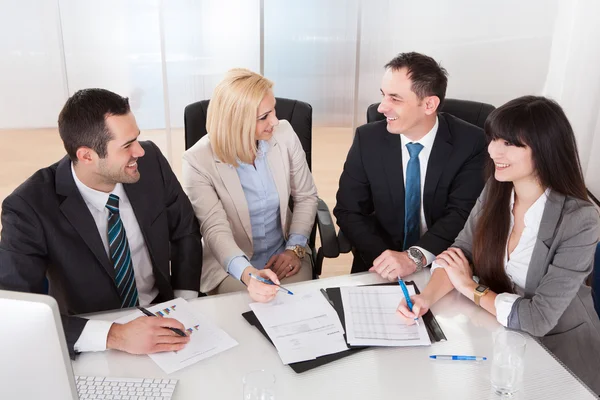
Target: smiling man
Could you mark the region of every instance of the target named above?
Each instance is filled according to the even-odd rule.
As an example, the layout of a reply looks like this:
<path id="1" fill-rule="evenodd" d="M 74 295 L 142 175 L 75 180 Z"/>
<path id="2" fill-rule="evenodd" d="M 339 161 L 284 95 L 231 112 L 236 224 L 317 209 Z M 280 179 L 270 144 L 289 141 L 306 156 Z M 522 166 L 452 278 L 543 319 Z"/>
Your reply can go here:
<path id="1" fill-rule="evenodd" d="M 38 171 L 3 201 L 0 247 L 0 289 L 39 293 L 45 293 L 49 281 L 49 293 L 56 298 L 60 306 L 68 346 L 72 356 L 77 352 L 100 351 L 110 348 L 137 354 L 179 350 L 189 341 L 189 337 L 180 337 L 167 327 L 186 329 L 175 319 L 141 317 L 123 325 L 104 321 L 90 321 L 73 315 L 156 303 L 172 299 L 176 296 L 190 298 L 198 296 L 202 262 L 202 249 L 199 226 L 190 203 L 165 158 L 153 142 L 137 142 L 140 131 L 127 99 L 104 89 L 85 89 L 77 92 L 68 100 L 59 116 L 59 130 L 67 155 L 56 164 Z"/>
<path id="2" fill-rule="evenodd" d="M 386 65 L 381 85 L 382 100 L 378 109 L 387 119 L 361 126 L 357 130 L 341 176 L 334 211 L 340 229 L 353 245 L 354 251 L 353 273 L 370 270 L 389 280 L 395 280 L 420 270 L 432 262 L 436 255 L 448 248 L 462 229 L 483 187 L 483 168 L 486 157 L 486 144 L 482 129 L 439 110 L 444 100 L 447 84 L 447 72 L 433 58 L 417 53 L 401 53 Z"/>

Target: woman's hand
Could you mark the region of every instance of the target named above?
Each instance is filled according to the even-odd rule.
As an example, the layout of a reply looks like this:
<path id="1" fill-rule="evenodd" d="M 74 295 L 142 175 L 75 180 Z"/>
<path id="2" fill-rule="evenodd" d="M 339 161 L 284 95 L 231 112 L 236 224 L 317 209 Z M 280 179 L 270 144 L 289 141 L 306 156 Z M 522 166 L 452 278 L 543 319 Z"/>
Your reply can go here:
<path id="1" fill-rule="evenodd" d="M 407 325 L 411 325 L 415 323 L 415 318 L 418 318 L 425 314 L 429 309 L 431 305 L 430 300 L 426 297 L 422 295 L 415 295 L 410 297 L 413 304 L 413 309 L 411 312 L 408 307 L 405 299 L 402 300 L 398 306 L 397 311 L 401 318 L 403 323 Z"/>
<path id="2" fill-rule="evenodd" d="M 302 263 L 299 257 L 291 250 L 286 250 L 282 253 L 278 254 L 272 256 L 269 260 L 265 266 L 265 270 L 270 269 L 276 274 L 279 279 L 282 279 L 287 277 L 292 276 L 299 272 Z"/>
<path id="3" fill-rule="evenodd" d="M 271 301 L 276 295 L 278 290 L 277 286 L 264 283 L 250 277 L 249 274 L 251 273 L 254 275 L 270 280 L 279 285 L 280 282 L 277 276 L 273 271 L 265 269 L 263 270 L 259 270 L 253 267 L 249 266 L 244 271 L 242 275 L 242 281 L 246 284 L 250 297 L 255 301 L 265 303 Z"/>
<path id="4" fill-rule="evenodd" d="M 474 284 L 473 277 L 473 272 L 468 260 L 467 259 L 461 249 L 457 248 L 449 248 L 445 251 L 436 257 L 436 262 L 444 268 L 453 286 L 460 292 L 464 294 L 467 291 L 472 292 L 471 288 Z"/>

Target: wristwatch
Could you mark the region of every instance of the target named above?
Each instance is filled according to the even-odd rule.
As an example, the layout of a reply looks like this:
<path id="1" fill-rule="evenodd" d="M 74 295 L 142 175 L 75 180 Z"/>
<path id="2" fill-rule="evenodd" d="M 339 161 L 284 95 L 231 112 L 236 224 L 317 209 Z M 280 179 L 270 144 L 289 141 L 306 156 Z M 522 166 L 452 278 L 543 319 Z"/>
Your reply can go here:
<path id="1" fill-rule="evenodd" d="M 420 272 L 423 268 L 425 265 L 425 261 L 424 260 L 426 259 L 422 251 L 415 247 L 411 247 L 407 250 L 407 254 L 410 259 L 416 264 L 416 268 L 415 272 Z"/>
<path id="2" fill-rule="evenodd" d="M 294 252 L 298 258 L 302 260 L 304 258 L 306 250 L 305 249 L 305 248 L 299 245 L 294 245 L 296 246 L 288 246 L 287 245 L 286 250 L 290 250 Z"/>
<path id="3" fill-rule="evenodd" d="M 479 284 L 474 290 L 474 301 L 477 306 L 480 306 L 480 301 L 483 296 L 489 292 L 489 287 Z"/>

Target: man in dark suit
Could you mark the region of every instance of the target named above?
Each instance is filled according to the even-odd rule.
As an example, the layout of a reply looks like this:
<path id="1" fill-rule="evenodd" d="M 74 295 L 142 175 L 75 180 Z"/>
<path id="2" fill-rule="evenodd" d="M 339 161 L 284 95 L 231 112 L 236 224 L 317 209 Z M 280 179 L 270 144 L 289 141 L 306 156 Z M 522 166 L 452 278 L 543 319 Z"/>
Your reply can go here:
<path id="1" fill-rule="evenodd" d="M 3 201 L 2 230 L 0 245 L 0 289 L 44 293 L 47 277 L 51 294 L 60 304 L 69 352 L 99 351 L 111 348 L 138 354 L 177 350 L 184 347 L 190 338 L 177 335 L 167 327 L 186 329 L 175 319 L 142 317 L 125 324 L 87 320 L 73 315 L 149 304 L 172 299 L 176 296 L 190 298 L 198 296 L 201 275 L 202 249 L 199 226 L 190 203 L 165 158 L 153 142 L 138 142 L 139 130 L 126 98 L 102 89 L 79 90 L 68 100 L 59 116 L 59 131 L 68 155 L 52 166 L 39 170 Z"/>
<path id="2" fill-rule="evenodd" d="M 390 280 L 419 271 L 434 260 L 436 255 L 448 248 L 462 229 L 472 208 L 484 185 L 483 174 L 484 161 L 487 155 L 484 134 L 480 128 L 438 110 L 444 99 L 447 85 L 447 72 L 431 57 L 416 53 L 401 53 L 387 64 L 381 87 L 382 100 L 378 109 L 387 119 L 358 127 L 341 176 L 334 211 L 339 227 L 354 247 L 354 260 L 351 272 L 373 271 Z"/>

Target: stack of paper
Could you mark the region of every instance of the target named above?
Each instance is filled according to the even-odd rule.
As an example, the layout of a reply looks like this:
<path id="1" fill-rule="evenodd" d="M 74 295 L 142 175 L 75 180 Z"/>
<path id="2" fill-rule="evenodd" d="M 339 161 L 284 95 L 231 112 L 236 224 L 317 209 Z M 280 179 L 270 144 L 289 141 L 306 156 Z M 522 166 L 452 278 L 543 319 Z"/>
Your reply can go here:
<path id="1" fill-rule="evenodd" d="M 270 303 L 252 303 L 250 306 L 276 348 L 283 363 L 288 364 L 317 358 L 324 355 L 336 353 L 347 350 L 348 348 L 343 336 L 344 331 L 338 316 L 335 311 L 319 291 L 308 291 L 304 293 L 295 292 L 293 296 L 281 293 Z"/>
<path id="2" fill-rule="evenodd" d="M 419 324 L 409 325 L 404 324 L 396 311 L 399 304 L 404 297 L 400 285 L 396 286 L 379 286 L 345 287 L 340 288 L 344 311 L 347 338 L 350 345 L 361 346 L 410 346 L 431 345 L 424 322 L 420 319 Z M 408 288 L 410 296 L 415 294 L 414 287 L 410 284 Z"/>
<path id="3" fill-rule="evenodd" d="M 148 355 L 168 374 L 224 351 L 239 344 L 225 332 L 202 315 L 192 309 L 189 303 L 181 297 L 170 301 L 146 308 L 158 316 L 173 318 L 184 324 L 187 333 L 190 337 L 190 341 L 183 350 L 175 352 L 165 352 Z M 125 323 L 144 315 L 141 311 L 137 311 L 114 322 L 118 323 Z"/>

